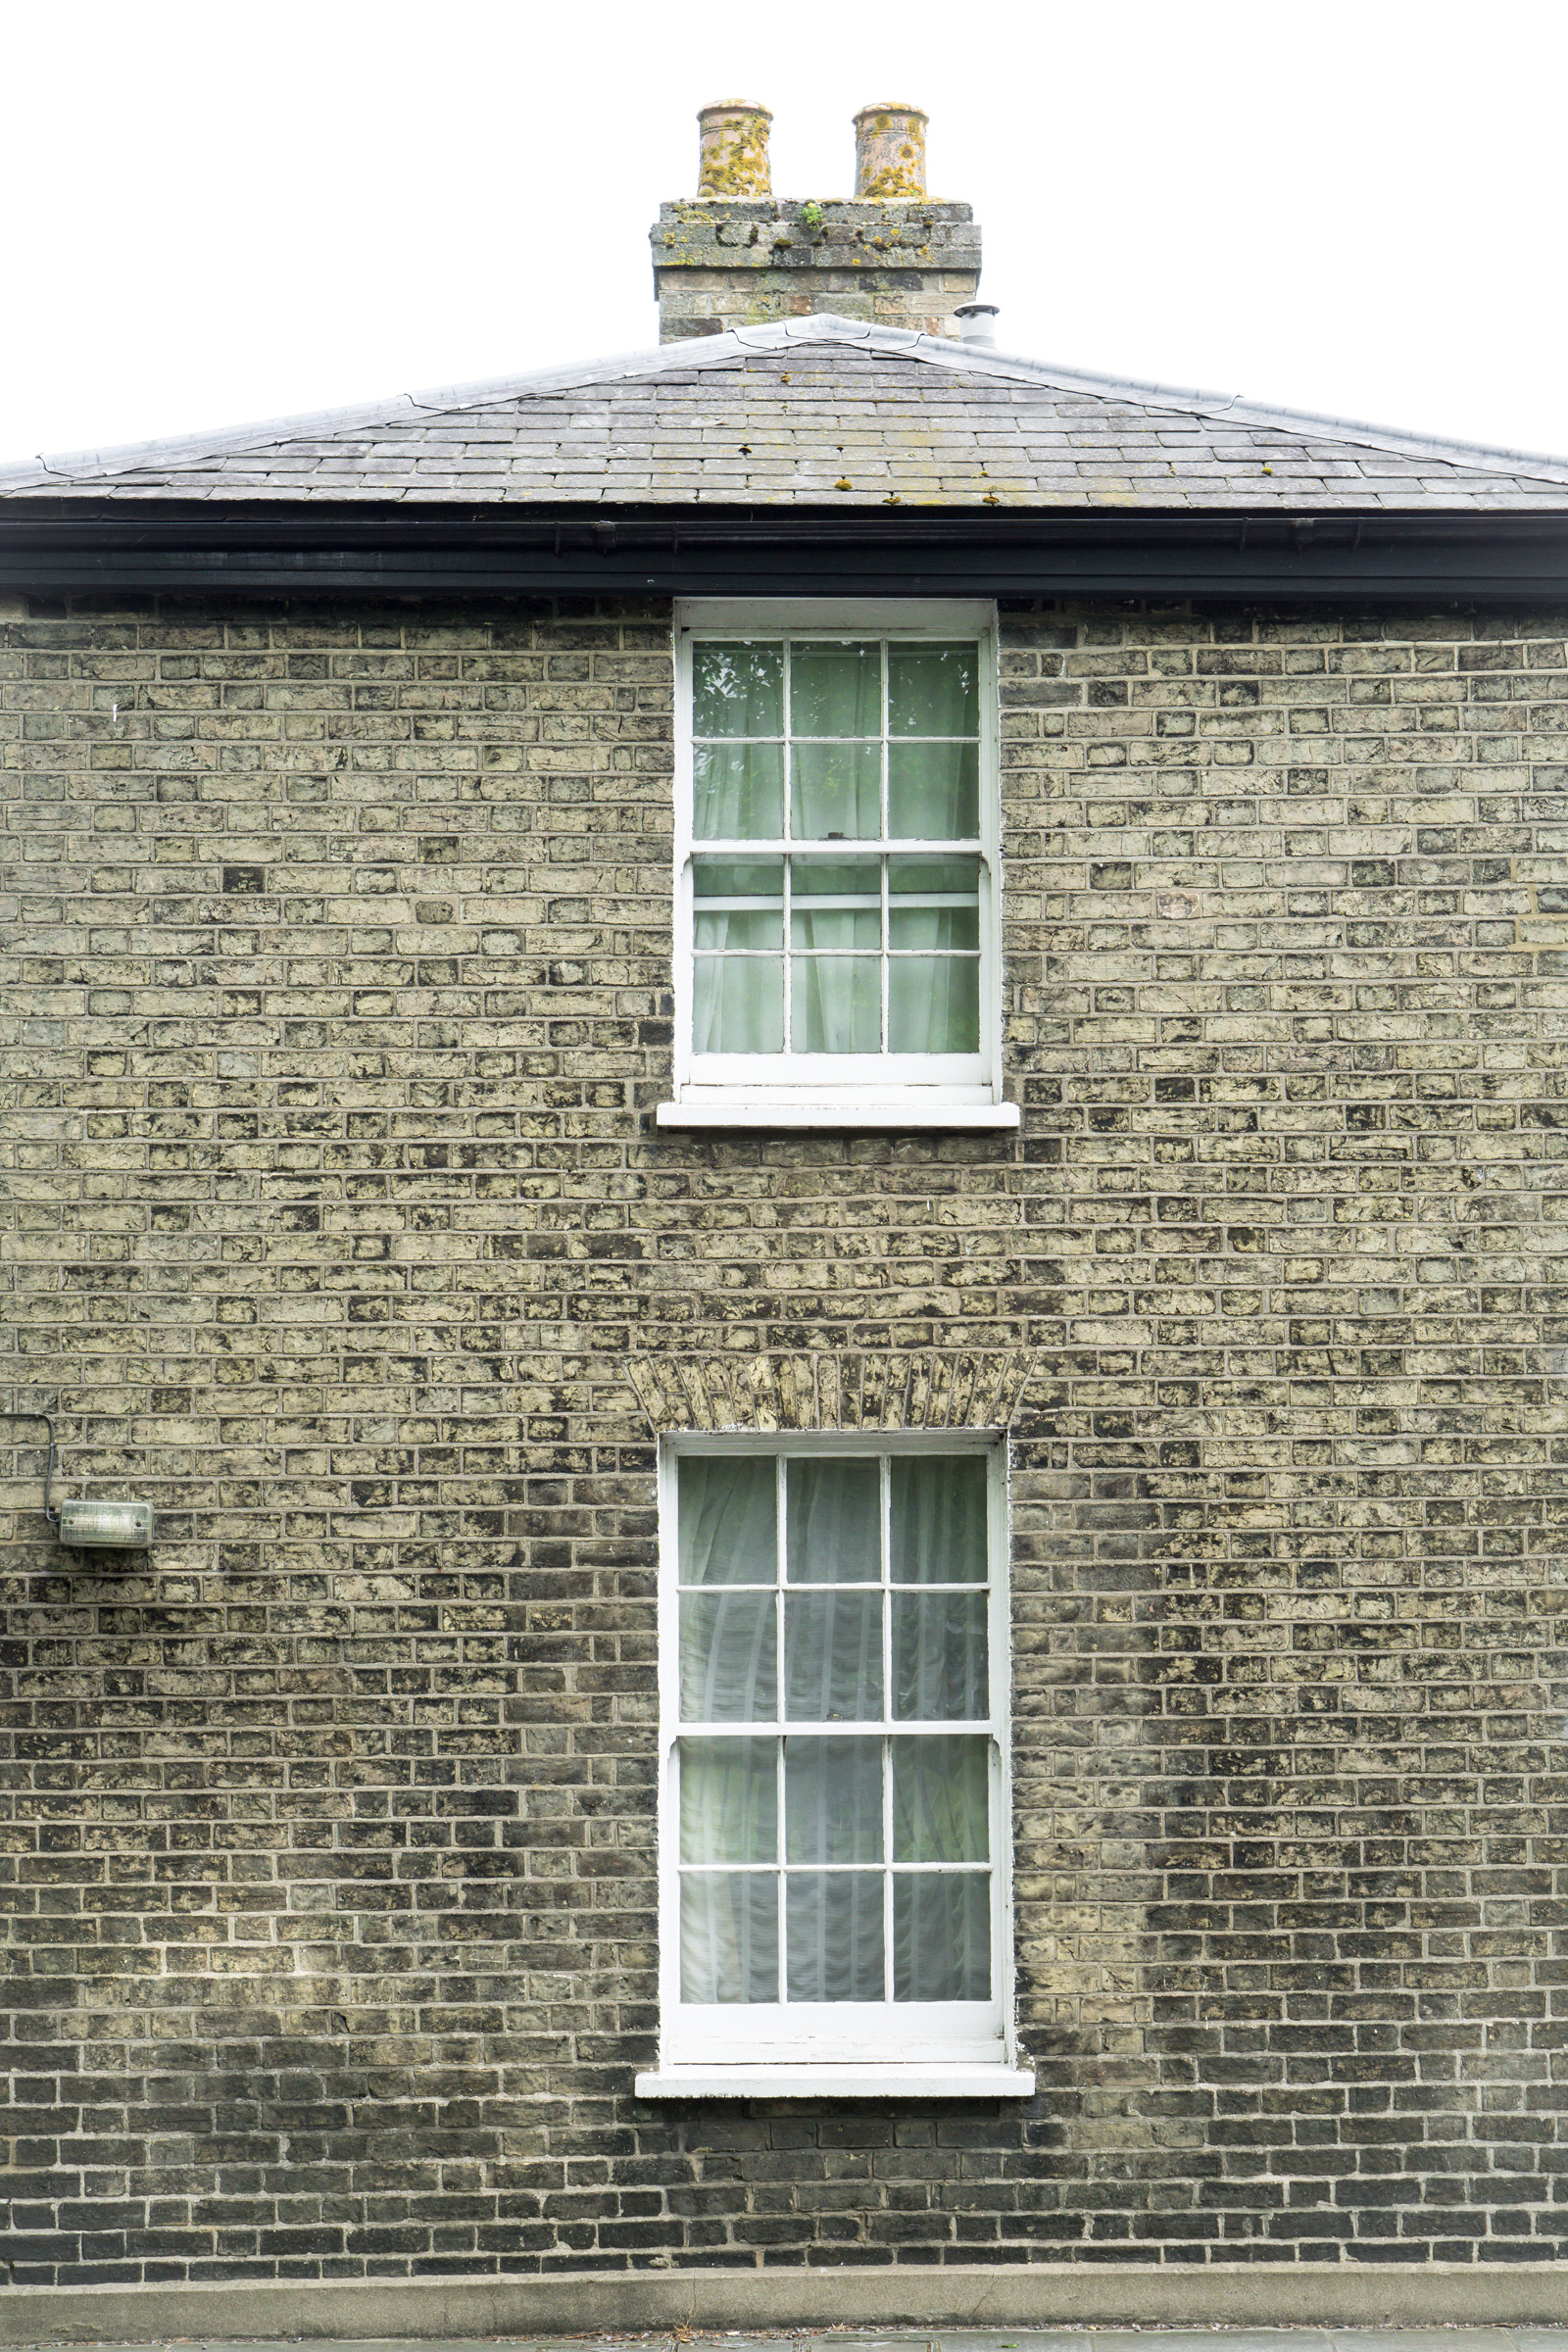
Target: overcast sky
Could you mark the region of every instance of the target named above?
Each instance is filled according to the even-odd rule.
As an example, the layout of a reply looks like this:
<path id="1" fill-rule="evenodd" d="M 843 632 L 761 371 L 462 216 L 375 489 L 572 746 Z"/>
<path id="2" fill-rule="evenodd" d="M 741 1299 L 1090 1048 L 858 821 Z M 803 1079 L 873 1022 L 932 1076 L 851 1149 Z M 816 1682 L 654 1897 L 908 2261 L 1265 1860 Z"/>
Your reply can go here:
<path id="1" fill-rule="evenodd" d="M 931 192 L 971 201 L 981 220 L 1002 347 L 1059 362 L 1531 450 L 1568 452 L 1562 154 L 1568 10 L 1557 4 L 1460 10 L 1421 0 L 1316 0 L 1313 4 L 952 0 L 460 0 L 445 9 L 394 0 L 271 0 L 260 10 L 217 0 L 77 0 L 68 9 L 0 0 L 6 107 L 0 459 L 63 452 L 329 406 L 651 345 L 658 339 L 646 233 L 660 200 L 695 191 L 698 105 L 735 95 L 772 107 L 775 192 L 819 199 L 853 192 L 853 112 L 868 100 L 908 100 L 930 110 Z"/>

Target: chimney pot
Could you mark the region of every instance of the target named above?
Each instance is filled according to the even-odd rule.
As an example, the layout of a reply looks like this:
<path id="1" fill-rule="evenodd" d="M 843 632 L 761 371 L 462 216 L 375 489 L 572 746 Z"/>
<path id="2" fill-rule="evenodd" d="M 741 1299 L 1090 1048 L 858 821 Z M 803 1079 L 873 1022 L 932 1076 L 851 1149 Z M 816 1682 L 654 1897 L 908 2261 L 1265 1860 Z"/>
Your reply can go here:
<path id="1" fill-rule="evenodd" d="M 918 201 L 926 197 L 926 129 L 928 118 L 924 110 L 902 103 L 887 102 L 862 108 L 854 119 L 857 138 L 857 199 L 864 201 Z"/>
<path id="2" fill-rule="evenodd" d="M 994 348 L 996 344 L 995 321 L 999 314 L 998 306 L 984 302 L 975 301 L 956 306 L 955 315 L 959 319 L 961 340 L 966 344 Z"/>
<path id="3" fill-rule="evenodd" d="M 710 104 L 699 111 L 700 146 L 699 199 L 764 200 L 772 196 L 768 145 L 771 111 L 754 102 L 733 100 Z"/>

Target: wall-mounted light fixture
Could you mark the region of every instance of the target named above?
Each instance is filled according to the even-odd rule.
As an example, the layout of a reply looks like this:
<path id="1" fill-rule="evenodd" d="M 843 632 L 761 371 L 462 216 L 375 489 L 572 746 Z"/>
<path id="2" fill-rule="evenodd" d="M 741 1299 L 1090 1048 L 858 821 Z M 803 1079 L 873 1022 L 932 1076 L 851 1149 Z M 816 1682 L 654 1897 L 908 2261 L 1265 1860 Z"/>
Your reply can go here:
<path id="1" fill-rule="evenodd" d="M 51 1492 L 57 1457 L 54 1425 L 51 1416 L 37 1411 L 4 1411 L 0 1418 L 9 1421 L 38 1421 L 48 1430 L 49 1449 L 44 1488 L 44 1516 L 56 1529 L 61 1543 L 74 1547 L 111 1548 L 146 1548 L 154 1541 L 155 1515 L 151 1502 L 87 1499 L 63 1500 L 57 1513 L 51 1506 Z"/>

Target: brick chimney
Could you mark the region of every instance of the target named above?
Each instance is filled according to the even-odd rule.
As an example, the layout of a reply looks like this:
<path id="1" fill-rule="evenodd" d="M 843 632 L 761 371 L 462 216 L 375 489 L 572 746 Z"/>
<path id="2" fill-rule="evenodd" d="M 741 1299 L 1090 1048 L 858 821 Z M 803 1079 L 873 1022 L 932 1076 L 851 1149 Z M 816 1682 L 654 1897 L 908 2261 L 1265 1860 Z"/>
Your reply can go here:
<path id="1" fill-rule="evenodd" d="M 866 107 L 856 117 L 857 189 L 854 200 L 779 200 L 772 197 L 768 149 L 769 111 L 750 102 L 728 101 L 700 111 L 700 172 L 697 198 L 663 204 L 651 236 L 662 343 L 712 334 L 745 324 L 825 311 L 951 338 L 961 335 L 958 307 L 975 300 L 981 266 L 980 232 L 969 205 L 930 200 L 925 191 L 925 113 L 911 106 L 889 103 Z"/>

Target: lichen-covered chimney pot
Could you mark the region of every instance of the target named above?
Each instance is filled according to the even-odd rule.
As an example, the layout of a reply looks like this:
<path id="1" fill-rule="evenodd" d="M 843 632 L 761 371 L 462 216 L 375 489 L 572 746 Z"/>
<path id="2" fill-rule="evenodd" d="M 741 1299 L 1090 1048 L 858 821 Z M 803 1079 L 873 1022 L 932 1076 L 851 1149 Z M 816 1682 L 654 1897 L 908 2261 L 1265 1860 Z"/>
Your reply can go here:
<path id="1" fill-rule="evenodd" d="M 978 293 L 981 235 L 967 204 L 933 201 L 925 192 L 925 113 L 909 105 L 882 103 L 857 114 L 857 196 L 852 200 L 773 199 L 767 148 L 770 113 L 755 102 L 727 101 L 703 108 L 697 198 L 664 203 L 651 235 L 662 342 L 689 339 L 758 322 L 826 312 L 952 339 L 959 337 L 958 308 Z"/>
<path id="2" fill-rule="evenodd" d="M 699 110 L 700 151 L 698 193 L 699 200 L 766 199 L 772 196 L 768 143 L 771 113 L 755 102 L 733 100 L 712 103 Z"/>
<path id="3" fill-rule="evenodd" d="M 857 198 L 862 201 L 919 201 L 926 196 L 926 114 L 918 108 L 890 102 L 863 108 L 855 118 L 857 144 Z"/>

